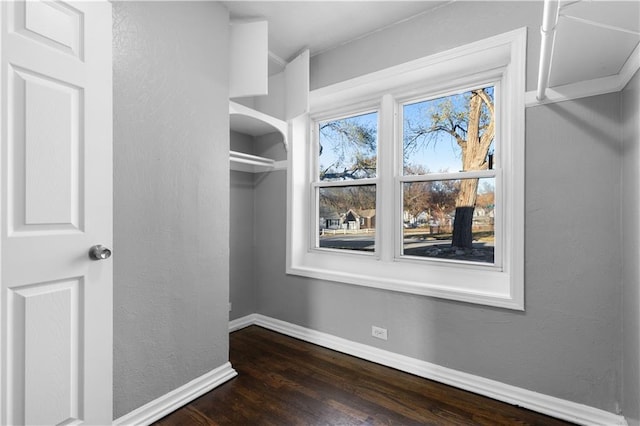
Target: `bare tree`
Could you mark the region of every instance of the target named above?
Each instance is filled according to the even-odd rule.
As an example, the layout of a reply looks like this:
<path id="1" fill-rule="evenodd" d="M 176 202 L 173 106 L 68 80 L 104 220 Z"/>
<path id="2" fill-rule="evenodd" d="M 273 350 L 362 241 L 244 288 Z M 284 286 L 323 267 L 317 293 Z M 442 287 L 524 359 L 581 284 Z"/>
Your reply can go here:
<path id="1" fill-rule="evenodd" d="M 430 182 L 429 190 L 430 196 L 430 207 L 433 215 L 441 226 L 447 224 L 447 215 L 454 207 L 459 191 L 459 186 L 456 181 L 450 180 L 446 180 L 442 181 L 436 181 Z"/>
<path id="2" fill-rule="evenodd" d="M 462 171 L 487 170 L 492 160 L 489 151 L 495 135 L 495 114 L 492 90 L 482 89 L 470 91 L 466 104 L 463 108 L 453 103 L 450 98 L 443 99 L 431 113 L 430 120 L 428 126 L 419 125 L 415 126 L 409 125 L 409 133 L 405 137 L 405 151 L 416 149 L 422 144 L 435 143 L 442 134 L 450 135 L 461 149 Z M 462 179 L 460 184 L 455 203 L 455 217 L 452 246 L 463 248 L 472 248 L 472 228 L 473 212 L 476 204 L 478 184 L 478 179 Z"/>
<path id="3" fill-rule="evenodd" d="M 421 214 L 430 210 L 431 201 L 430 192 L 430 182 L 413 182 L 409 183 L 405 183 L 403 189 L 403 210 L 409 214 L 414 221 Z"/>
<path id="4" fill-rule="evenodd" d="M 334 156 L 332 164 L 321 164 L 320 173 L 321 180 L 350 180 L 371 177 L 375 176 L 377 163 L 376 153 L 377 145 L 377 129 L 368 127 L 362 124 L 346 119 L 340 119 L 321 124 L 319 128 L 320 135 L 319 154 L 321 158 L 326 149 L 324 142 L 332 141 L 332 148 Z"/>

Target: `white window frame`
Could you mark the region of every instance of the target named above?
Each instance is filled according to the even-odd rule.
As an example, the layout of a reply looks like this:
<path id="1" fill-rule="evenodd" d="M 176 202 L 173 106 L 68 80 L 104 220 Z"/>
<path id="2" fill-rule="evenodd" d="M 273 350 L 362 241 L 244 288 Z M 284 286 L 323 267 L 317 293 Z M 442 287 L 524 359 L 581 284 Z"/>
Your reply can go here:
<path id="1" fill-rule="evenodd" d="M 526 27 L 447 51 L 310 92 L 310 112 L 289 121 L 291 145 L 288 158 L 287 191 L 287 273 L 312 278 L 519 310 L 524 310 L 524 127 L 526 44 Z M 397 188 L 400 184 L 398 152 L 394 146 L 383 141 L 393 140 L 400 130 L 394 127 L 400 104 L 413 97 L 448 93 L 469 87 L 481 87 L 487 84 L 498 84 L 496 104 L 500 106 L 497 134 L 500 140 L 497 197 L 502 201 L 496 233 L 500 246 L 500 259 L 493 265 L 464 262 L 446 262 L 400 257 L 397 223 L 402 223 Z M 314 248 L 317 229 L 313 184 L 316 156 L 312 141 L 312 123 L 322 118 L 352 115 L 372 109 L 379 109 L 378 152 L 378 174 L 375 180 L 378 190 L 376 214 L 376 252 L 373 256 L 369 253 Z"/>

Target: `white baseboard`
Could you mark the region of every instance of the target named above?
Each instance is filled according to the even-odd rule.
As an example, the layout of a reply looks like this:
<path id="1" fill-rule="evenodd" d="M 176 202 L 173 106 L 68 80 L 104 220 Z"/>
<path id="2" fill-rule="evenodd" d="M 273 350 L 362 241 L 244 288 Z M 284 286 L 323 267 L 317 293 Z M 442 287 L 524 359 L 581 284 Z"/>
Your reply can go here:
<path id="1" fill-rule="evenodd" d="M 547 415 L 582 425 L 626 426 L 627 422 L 624 417 L 599 409 L 539 393 L 452 369 L 369 346 L 258 314 L 253 314 L 230 322 L 230 327 L 233 331 L 252 325 L 256 325 L 302 340 L 419 376 L 436 381 Z"/>
<path id="2" fill-rule="evenodd" d="M 256 324 L 256 319 L 257 321 L 258 314 L 252 314 L 233 320 L 229 322 L 229 333 L 246 327 L 252 325 Z"/>
<path id="3" fill-rule="evenodd" d="M 228 362 L 221 366 L 162 396 L 113 421 L 113 426 L 147 426 L 222 384 L 236 376 L 237 372 L 232 368 L 231 364 Z"/>

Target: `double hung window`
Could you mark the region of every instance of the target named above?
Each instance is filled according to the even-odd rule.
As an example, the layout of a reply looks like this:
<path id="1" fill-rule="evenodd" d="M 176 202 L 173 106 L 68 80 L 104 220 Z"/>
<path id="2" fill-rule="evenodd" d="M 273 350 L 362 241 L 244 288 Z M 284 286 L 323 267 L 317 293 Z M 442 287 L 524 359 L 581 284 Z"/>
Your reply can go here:
<path id="1" fill-rule="evenodd" d="M 292 121 L 293 146 L 290 152 L 287 273 L 379 288 L 523 310 L 524 158 L 524 57 L 525 33 L 520 30 L 312 92 L 310 113 Z"/>

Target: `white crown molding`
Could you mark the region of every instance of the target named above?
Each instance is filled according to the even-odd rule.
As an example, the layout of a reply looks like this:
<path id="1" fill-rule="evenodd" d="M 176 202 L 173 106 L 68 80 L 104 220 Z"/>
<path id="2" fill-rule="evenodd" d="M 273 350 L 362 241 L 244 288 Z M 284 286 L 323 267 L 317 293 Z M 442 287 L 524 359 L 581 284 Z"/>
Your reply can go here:
<path id="1" fill-rule="evenodd" d="M 113 421 L 113 426 L 144 426 L 149 425 L 192 401 L 236 376 L 237 372 L 232 368 L 231 364 L 228 362 L 221 366 L 158 398 L 117 419 Z"/>
<path id="2" fill-rule="evenodd" d="M 279 333 L 383 365 L 495 399 L 557 418 L 583 425 L 627 425 L 625 418 L 616 414 L 581 404 L 550 396 L 467 373 L 462 372 L 352 341 L 258 314 L 250 315 L 230 322 L 230 332 L 251 325 L 257 325 Z"/>
<path id="3" fill-rule="evenodd" d="M 618 74 L 569 84 L 546 89 L 546 97 L 541 101 L 536 98 L 537 92 L 534 90 L 526 92 L 525 97 L 525 106 L 528 107 L 578 99 L 582 98 L 616 92 L 623 90 L 640 67 L 640 42 L 629 57 Z"/>

